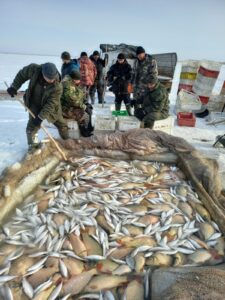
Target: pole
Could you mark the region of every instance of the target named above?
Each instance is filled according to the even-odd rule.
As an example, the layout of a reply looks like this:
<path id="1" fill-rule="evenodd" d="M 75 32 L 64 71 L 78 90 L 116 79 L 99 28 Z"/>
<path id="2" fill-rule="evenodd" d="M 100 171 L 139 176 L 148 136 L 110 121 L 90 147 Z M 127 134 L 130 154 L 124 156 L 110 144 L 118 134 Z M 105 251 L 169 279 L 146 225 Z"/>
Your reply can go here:
<path id="1" fill-rule="evenodd" d="M 106 89 L 106 78 L 104 78 L 104 84 L 103 95 L 102 108 L 104 108 L 104 102 L 106 101 L 104 101 Z M 107 50 L 107 43 L 106 46 L 106 52 L 108 55 Z M 107 62 L 107 64 L 108 64 L 108 63 Z M 106 77 L 106 76 L 105 75 L 105 77 Z"/>
<path id="2" fill-rule="evenodd" d="M 44 125 L 41 124 L 41 127 L 46 134 L 53 143 L 63 158 L 63 159 L 67 161 L 67 158 L 65 154 L 56 141 L 52 136 L 47 130 Z M 31 110 L 27 107 L 21 99 L 18 99 L 18 100 L 24 107 L 29 113 L 34 119 L 35 117 L 35 116 Z M 6 81 L 4 81 L 5 84 L 7 88 L 9 87 Z"/>

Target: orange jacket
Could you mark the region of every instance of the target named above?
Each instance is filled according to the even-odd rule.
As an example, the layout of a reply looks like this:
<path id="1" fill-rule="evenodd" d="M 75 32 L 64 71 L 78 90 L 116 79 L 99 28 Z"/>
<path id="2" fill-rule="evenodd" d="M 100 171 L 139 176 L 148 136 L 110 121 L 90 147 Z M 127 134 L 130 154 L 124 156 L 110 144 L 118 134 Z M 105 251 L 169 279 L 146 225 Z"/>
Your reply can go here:
<path id="1" fill-rule="evenodd" d="M 86 57 L 81 57 L 79 61 L 80 65 L 81 83 L 82 86 L 90 86 L 94 85 L 95 79 L 97 75 L 97 71 L 95 66 L 93 62 L 87 57 L 85 56 Z"/>

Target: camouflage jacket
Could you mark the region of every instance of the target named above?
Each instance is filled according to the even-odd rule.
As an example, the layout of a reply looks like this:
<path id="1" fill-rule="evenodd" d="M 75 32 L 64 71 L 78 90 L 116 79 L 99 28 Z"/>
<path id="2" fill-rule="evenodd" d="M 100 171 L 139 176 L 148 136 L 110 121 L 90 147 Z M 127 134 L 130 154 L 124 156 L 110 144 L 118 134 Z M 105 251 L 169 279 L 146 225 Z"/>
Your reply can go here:
<path id="1" fill-rule="evenodd" d="M 84 109 L 86 108 L 85 101 L 85 93 L 84 89 L 80 86 L 75 85 L 72 79 L 68 74 L 63 80 L 62 82 L 63 86 L 63 93 L 61 99 L 61 103 L 63 111 L 67 110 L 72 107 L 75 108 L 79 108 Z"/>
<path id="2" fill-rule="evenodd" d="M 148 90 L 145 95 L 144 98 L 142 106 L 147 113 L 154 112 L 162 112 L 165 114 L 169 114 L 169 100 L 168 93 L 165 87 L 159 82 L 158 82 L 154 90 L 152 91 Z"/>
<path id="3" fill-rule="evenodd" d="M 145 90 L 146 88 L 146 80 L 149 79 L 147 80 L 151 79 L 151 77 L 155 79 L 158 75 L 157 63 L 155 59 L 152 56 L 146 55 L 145 59 L 142 61 L 140 61 L 137 59 L 134 64 L 133 73 L 133 77 L 132 82 L 134 86 L 134 89 L 141 89 Z"/>
<path id="4" fill-rule="evenodd" d="M 62 85 L 58 75 L 58 79 L 52 84 L 47 84 L 43 87 L 43 91 L 42 96 L 38 105 L 31 100 L 35 98 L 34 91 L 38 83 L 38 78 L 40 77 L 41 73 L 42 66 L 35 64 L 30 64 L 19 71 L 14 80 L 12 86 L 17 90 L 28 80 L 30 80 L 28 88 L 25 93 L 24 100 L 27 107 L 31 109 L 34 114 L 38 114 L 42 120 L 47 119 L 48 121 L 53 123 L 61 117 L 62 113 L 60 99 L 62 92 Z"/>

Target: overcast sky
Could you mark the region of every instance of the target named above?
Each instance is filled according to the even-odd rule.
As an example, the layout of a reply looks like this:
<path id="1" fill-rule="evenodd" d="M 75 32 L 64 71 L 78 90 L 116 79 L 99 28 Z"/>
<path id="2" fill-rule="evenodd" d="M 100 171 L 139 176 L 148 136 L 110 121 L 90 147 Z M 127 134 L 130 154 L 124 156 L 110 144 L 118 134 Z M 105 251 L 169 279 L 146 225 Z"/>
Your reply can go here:
<path id="1" fill-rule="evenodd" d="M 87 51 L 90 55 L 93 50 L 99 49 L 99 43 L 124 43 L 143 46 L 149 53 L 177 52 L 179 59 L 209 59 L 225 61 L 225 0 L 110 0 L 17 0 L 0 0 L 0 52 L 11 52 L 60 55 L 62 51 L 67 50 L 75 57 L 79 55 L 81 51 Z"/>

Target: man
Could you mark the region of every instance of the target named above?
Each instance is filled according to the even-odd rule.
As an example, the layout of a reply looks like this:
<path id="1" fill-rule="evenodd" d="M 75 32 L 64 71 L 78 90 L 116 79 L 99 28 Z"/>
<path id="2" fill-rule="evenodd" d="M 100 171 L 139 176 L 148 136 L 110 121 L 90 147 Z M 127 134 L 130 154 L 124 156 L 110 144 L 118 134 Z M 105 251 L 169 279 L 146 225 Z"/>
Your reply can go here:
<path id="1" fill-rule="evenodd" d="M 30 80 L 28 88 L 25 93 L 24 98 L 25 105 L 35 114 L 35 118 L 29 115 L 29 119 L 26 130 L 28 144 L 30 150 L 39 146 L 37 133 L 40 128 L 42 121 L 46 119 L 49 122 L 54 124 L 57 128 L 62 139 L 68 139 L 68 129 L 65 120 L 63 119 L 60 100 L 62 92 L 62 86 L 59 73 L 56 67 L 53 63 L 46 63 L 42 65 L 30 64 L 19 71 L 12 84 L 6 91 L 13 97 L 17 94 L 17 91 L 25 81 Z"/>
<path id="2" fill-rule="evenodd" d="M 150 79 L 146 79 L 147 86 L 147 90 L 145 96 L 144 95 L 142 104 L 138 104 L 137 108 L 135 110 L 135 116 L 144 123 L 144 128 L 150 128 L 152 129 L 154 125 L 154 121 L 157 120 L 166 119 L 169 115 L 169 100 L 168 93 L 165 87 L 156 79 L 153 80 L 151 76 L 150 75 Z"/>
<path id="3" fill-rule="evenodd" d="M 134 92 L 133 96 L 134 100 L 132 101 L 134 106 L 136 106 L 136 104 L 141 104 L 143 100 L 143 97 L 146 91 L 146 86 L 144 82 L 146 81 L 146 77 L 153 81 L 155 81 L 156 80 L 158 75 L 157 64 L 156 60 L 151 56 L 146 54 L 144 48 L 140 46 L 136 48 L 136 51 L 137 59 L 134 64 L 133 77 L 132 81 L 134 88 Z"/>
<path id="4" fill-rule="evenodd" d="M 82 136 L 87 137 L 92 135 L 93 128 L 91 122 L 92 106 L 85 101 L 85 91 L 80 85 L 80 81 L 81 77 L 79 71 L 73 71 L 65 77 L 62 83 L 63 85 L 63 92 L 61 100 L 63 115 L 66 118 L 73 119 L 77 121 Z"/>
<path id="5" fill-rule="evenodd" d="M 105 54 L 104 60 L 100 58 L 100 54 L 96 49 L 90 57 L 91 60 L 95 65 L 97 71 L 97 75 L 93 86 L 91 86 L 89 94 L 91 99 L 91 103 L 94 104 L 95 102 L 95 93 L 97 89 L 98 99 L 98 103 L 103 103 L 104 99 L 104 78 L 103 69 L 107 66 L 108 60 L 108 56 L 109 55 Z"/>
<path id="6" fill-rule="evenodd" d="M 88 57 L 86 52 L 81 52 L 80 58 L 79 60 L 80 66 L 81 82 L 80 82 L 83 87 L 85 88 L 86 94 L 86 99 L 88 102 L 89 91 L 90 87 L 94 84 L 96 76 L 97 76 L 97 72 L 96 68 L 94 64 Z"/>
<path id="7" fill-rule="evenodd" d="M 110 68 L 110 69 L 107 74 L 108 80 L 110 85 L 112 85 L 112 90 L 115 95 L 115 109 L 120 112 L 122 100 L 123 101 L 124 101 L 128 114 L 131 115 L 130 95 L 128 91 L 128 85 L 131 79 L 132 74 L 132 70 L 126 59 L 124 54 L 120 53 L 117 57 L 117 62 L 113 65 Z"/>
<path id="8" fill-rule="evenodd" d="M 77 59 L 71 59 L 71 56 L 69 52 L 65 51 L 61 54 L 61 58 L 63 63 L 61 69 L 61 73 L 62 79 L 67 75 L 68 75 L 73 71 L 79 71 L 79 67 L 80 67 L 78 62 Z"/>

